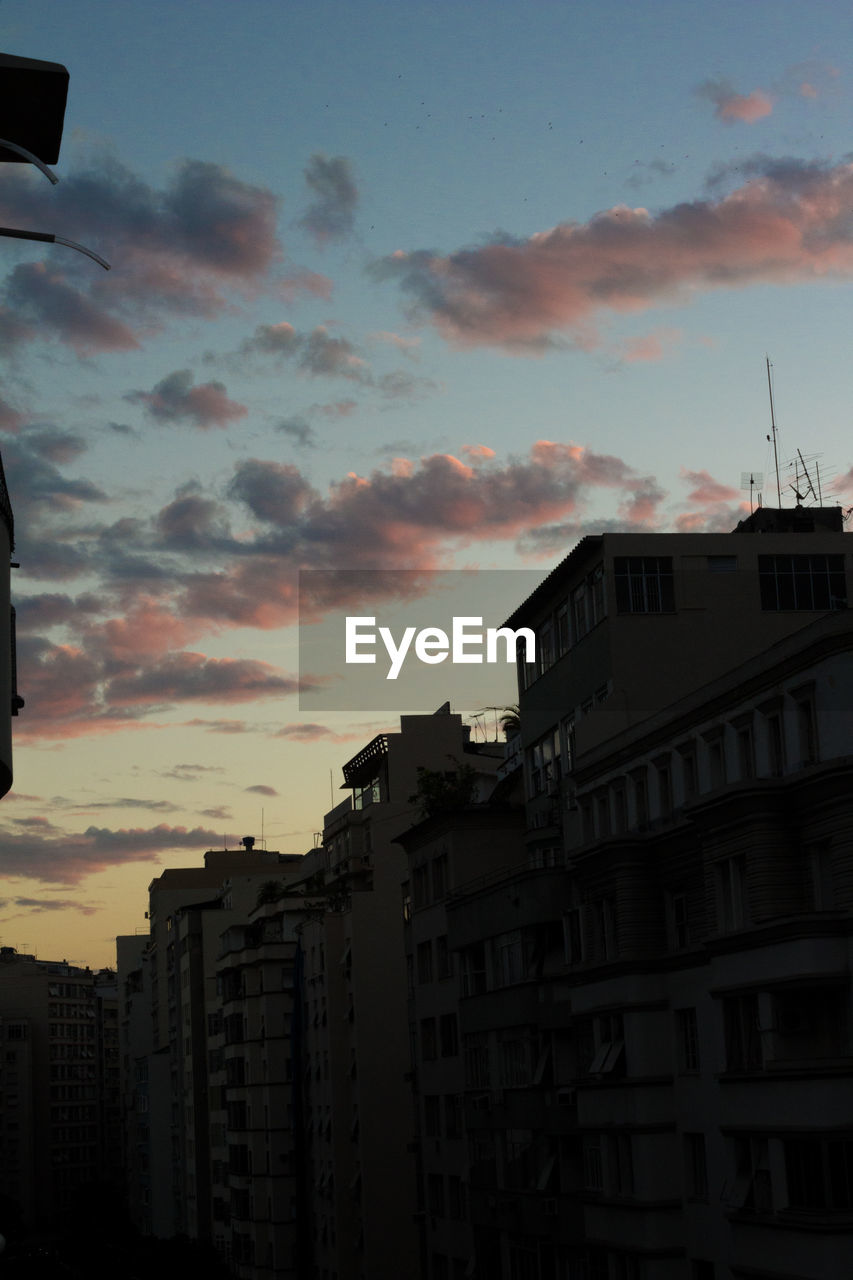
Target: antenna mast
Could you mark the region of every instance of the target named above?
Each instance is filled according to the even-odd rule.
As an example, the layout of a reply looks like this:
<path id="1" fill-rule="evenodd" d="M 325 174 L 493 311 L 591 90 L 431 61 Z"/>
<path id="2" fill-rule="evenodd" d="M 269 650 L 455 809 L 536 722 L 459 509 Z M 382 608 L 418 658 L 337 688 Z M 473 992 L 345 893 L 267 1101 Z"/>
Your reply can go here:
<path id="1" fill-rule="evenodd" d="M 771 376 L 771 365 L 769 360 L 769 356 L 766 356 L 766 364 L 771 416 L 772 439 L 775 465 L 777 488 L 777 496 L 780 510 L 781 508 L 781 492 L 779 476 L 779 469 L 777 447 L 777 431 L 775 421 Z"/>

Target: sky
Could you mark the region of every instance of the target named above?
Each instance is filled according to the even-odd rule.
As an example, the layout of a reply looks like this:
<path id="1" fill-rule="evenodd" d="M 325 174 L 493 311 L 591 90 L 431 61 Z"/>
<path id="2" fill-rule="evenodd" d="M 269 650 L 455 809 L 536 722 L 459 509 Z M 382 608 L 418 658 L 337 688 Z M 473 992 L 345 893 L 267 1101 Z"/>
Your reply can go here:
<path id="1" fill-rule="evenodd" d="M 27 165 L 0 165 L 0 225 L 54 232 L 94 249 L 112 270 L 64 247 L 0 239 L 0 447 L 15 516 L 19 687 L 27 705 L 14 725 L 14 786 L 0 808 L 0 943 L 79 964 L 114 965 L 114 936 L 144 930 L 148 883 L 166 867 L 201 865 L 203 851 L 252 833 L 283 852 L 305 852 L 340 792 L 342 763 L 396 719 L 392 713 L 300 712 L 297 571 L 329 570 L 346 601 L 361 570 L 549 570 L 589 531 L 730 529 L 749 505 L 743 473 L 762 472 L 767 503 L 775 494 L 765 358 L 770 356 L 785 505 L 796 450 L 819 465 L 824 499 L 853 505 L 849 340 L 853 271 L 850 4 L 672 0 L 408 4 L 200 0 L 192 5 L 0 0 L 0 50 L 66 64 L 71 76 L 57 187 Z"/>

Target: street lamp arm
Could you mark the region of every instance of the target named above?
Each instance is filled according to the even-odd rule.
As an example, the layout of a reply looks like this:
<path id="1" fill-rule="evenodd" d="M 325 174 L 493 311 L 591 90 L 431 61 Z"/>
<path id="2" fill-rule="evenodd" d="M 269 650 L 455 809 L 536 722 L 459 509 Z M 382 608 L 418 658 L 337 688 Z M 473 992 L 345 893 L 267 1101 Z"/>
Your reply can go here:
<path id="1" fill-rule="evenodd" d="M 15 152 L 34 165 L 46 176 L 54 186 L 58 183 L 59 179 L 51 169 L 33 153 L 26 148 L 18 144 L 5 139 L 0 139 L 0 147 L 6 148 Z"/>
<path id="2" fill-rule="evenodd" d="M 35 241 L 60 244 L 80 252 L 95 261 L 106 270 L 110 270 L 110 264 L 95 252 L 80 244 L 62 236 L 49 233 L 44 233 L 14 228 L 0 227 L 0 236 L 31 240 Z"/>

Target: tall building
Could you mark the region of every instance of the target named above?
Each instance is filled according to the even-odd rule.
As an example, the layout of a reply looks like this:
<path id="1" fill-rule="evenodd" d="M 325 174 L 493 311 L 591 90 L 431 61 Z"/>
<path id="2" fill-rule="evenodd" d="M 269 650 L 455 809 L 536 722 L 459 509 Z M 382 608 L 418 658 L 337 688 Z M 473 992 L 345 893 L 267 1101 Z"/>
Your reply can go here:
<path id="1" fill-rule="evenodd" d="M 850 933 L 853 904 L 853 686 L 850 554 L 837 512 L 763 512 L 727 535 L 608 534 L 583 540 L 508 621 L 538 634 L 537 667 L 521 671 L 520 712 L 527 792 L 527 843 L 532 863 L 454 896 L 448 904 L 448 945 L 457 951 L 466 994 L 460 1000 L 476 1275 L 489 1280 L 731 1280 L 838 1280 L 853 1273 L 853 1126 Z"/>
<path id="2" fill-rule="evenodd" d="M 488 749 L 471 743 L 469 730 L 445 707 L 433 716 L 401 716 L 399 732 L 379 735 L 343 766 L 343 786 L 353 794 L 325 815 L 320 866 L 306 887 L 325 894 L 326 909 L 307 916 L 301 931 L 302 951 L 306 1154 L 313 1193 L 311 1276 L 319 1280 L 390 1280 L 419 1275 L 420 1237 L 415 1218 L 419 1203 L 414 1142 L 415 1124 L 408 1025 L 404 922 L 409 917 L 411 893 L 406 855 L 394 839 L 416 819 L 426 779 L 455 774 L 471 760 L 480 772 L 488 772 Z"/>
<path id="3" fill-rule="evenodd" d="M 107 976 L 63 962 L 46 962 L 4 946 L 0 951 L 0 1195 L 19 1205 L 22 1222 L 31 1228 L 69 1224 L 80 1194 L 115 1175 L 117 1106 L 115 995 Z"/>
<path id="4" fill-rule="evenodd" d="M 263 884 L 296 874 L 302 858 L 254 848 L 254 839 L 246 836 L 242 849 L 206 852 L 203 867 L 167 870 L 153 881 L 149 890 L 149 935 L 142 946 L 138 937 L 118 939 L 120 993 L 123 1001 L 122 1054 L 126 1149 L 132 1215 L 140 1228 L 163 1238 L 181 1234 L 212 1244 L 214 1238 L 214 1202 L 220 1194 L 226 1143 L 220 1117 L 222 1080 L 212 1085 L 213 1074 L 222 1070 L 216 1051 L 222 1048 L 222 1010 L 216 975 L 222 936 L 231 925 L 247 920 Z"/>
<path id="5" fill-rule="evenodd" d="M 440 786 L 431 785 L 417 824 L 397 837 L 409 859 L 404 919 L 412 1073 L 415 1107 L 420 1275 L 445 1280 L 461 1280 L 469 1274 L 476 1253 L 470 1225 L 469 1158 L 463 1107 L 467 1047 L 459 1031 L 460 998 L 475 991 L 479 975 L 469 970 L 461 974 L 448 936 L 448 904 L 457 893 L 480 889 L 527 861 L 523 835 L 524 810 L 519 786 L 520 768 L 510 769 L 496 755 L 465 763 Z M 511 763 L 514 752 L 510 743 L 506 754 Z"/>

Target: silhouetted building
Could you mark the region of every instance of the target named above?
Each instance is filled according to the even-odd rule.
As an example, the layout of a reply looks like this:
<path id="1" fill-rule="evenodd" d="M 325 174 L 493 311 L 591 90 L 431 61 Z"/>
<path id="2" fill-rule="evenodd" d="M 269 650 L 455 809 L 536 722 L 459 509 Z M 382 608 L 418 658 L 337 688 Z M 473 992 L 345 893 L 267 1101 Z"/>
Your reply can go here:
<path id="1" fill-rule="evenodd" d="M 812 528 L 780 533 L 788 521 L 768 513 L 731 535 L 608 534 L 584 540 L 509 620 L 537 630 L 539 666 L 521 680 L 520 708 L 527 791 L 527 844 L 533 864 L 453 896 L 448 905 L 448 943 L 459 952 L 472 1225 L 480 1280 L 669 1280 L 741 1277 L 840 1280 L 853 1272 L 851 1159 L 853 1152 L 850 923 L 853 906 L 853 676 L 849 541 L 811 512 Z M 429 1277 L 448 1275 L 444 1262 Z"/>
<path id="2" fill-rule="evenodd" d="M 32 1227 L 66 1225 L 81 1191 L 115 1175 L 117 1103 L 114 1048 L 115 1002 L 113 991 L 102 975 L 64 962 L 46 962 L 4 946 L 0 951 L 0 1191 L 20 1206 L 24 1223 Z"/>

